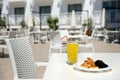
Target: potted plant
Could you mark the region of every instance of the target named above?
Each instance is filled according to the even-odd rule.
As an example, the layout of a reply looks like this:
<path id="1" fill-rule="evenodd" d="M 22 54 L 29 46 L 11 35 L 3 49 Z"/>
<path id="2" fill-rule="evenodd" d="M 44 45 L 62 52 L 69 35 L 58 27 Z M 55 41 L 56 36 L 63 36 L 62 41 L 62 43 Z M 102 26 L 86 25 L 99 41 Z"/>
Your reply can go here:
<path id="1" fill-rule="evenodd" d="M 88 19 L 87 30 L 86 35 L 91 36 L 92 32 L 92 30 L 93 22 L 91 18 Z"/>
<path id="2" fill-rule="evenodd" d="M 23 29 L 27 28 L 27 26 L 23 18 L 21 22 L 20 23 L 20 24 L 22 28 Z"/>
<path id="3" fill-rule="evenodd" d="M 47 22 L 49 26 L 49 28 L 53 30 L 57 30 L 59 26 L 57 24 L 59 21 L 57 17 L 54 18 L 50 16 L 47 18 Z"/>
<path id="4" fill-rule="evenodd" d="M 33 17 L 33 26 L 35 29 L 35 21 Z"/>
<path id="5" fill-rule="evenodd" d="M 0 28 L 2 29 L 6 28 L 6 24 L 5 17 L 1 18 L 3 17 L 0 17 Z"/>

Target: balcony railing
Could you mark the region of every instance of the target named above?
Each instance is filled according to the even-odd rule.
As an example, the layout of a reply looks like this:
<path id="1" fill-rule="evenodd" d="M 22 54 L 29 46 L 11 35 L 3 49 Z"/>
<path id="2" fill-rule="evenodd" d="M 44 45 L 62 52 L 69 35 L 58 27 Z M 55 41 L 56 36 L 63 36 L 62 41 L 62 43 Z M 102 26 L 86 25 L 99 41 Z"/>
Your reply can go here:
<path id="1" fill-rule="evenodd" d="M 71 18 L 72 14 L 73 13 L 62 13 L 60 14 L 59 23 L 61 25 L 70 25 L 70 24 L 72 20 Z M 76 17 L 75 15 L 76 20 L 76 24 L 79 25 L 81 24 L 81 12 L 76 12 Z"/>
<path id="2" fill-rule="evenodd" d="M 106 11 L 106 23 L 120 23 L 120 10 L 112 10 L 110 11 Z M 35 25 L 38 26 L 40 25 L 40 21 L 41 22 L 41 26 L 42 25 L 47 25 L 47 17 L 51 15 L 49 14 L 41 14 L 41 18 L 39 14 L 33 14 L 33 17 L 35 21 Z M 70 25 L 72 19 L 71 18 L 72 13 L 60 13 L 59 21 L 59 25 Z M 20 25 L 21 20 L 24 18 L 24 15 L 9 15 L 8 19 L 9 17 L 9 25 Z M 97 24 L 101 24 L 102 11 L 95 11 L 93 15 L 94 15 L 94 23 Z M 81 19 L 82 21 L 81 16 L 82 18 L 81 14 L 82 16 L 81 12 L 76 12 L 76 23 L 77 25 L 81 25 Z"/>
<path id="3" fill-rule="evenodd" d="M 10 26 L 19 25 L 21 24 L 19 23 L 23 20 L 21 19 L 24 19 L 24 15 L 10 15 L 8 16 L 9 24 Z"/>
<path id="4" fill-rule="evenodd" d="M 33 14 L 33 17 L 35 21 L 35 25 L 39 26 L 40 25 L 40 22 L 41 22 L 42 25 L 47 25 L 47 17 L 50 16 L 50 14 L 42 14 L 40 15 L 40 14 Z M 41 21 L 40 21 L 41 20 Z"/>
<path id="5" fill-rule="evenodd" d="M 49 14 L 40 14 L 42 15 L 37 14 L 33 14 L 33 17 L 35 21 L 35 25 L 38 26 L 40 25 L 40 22 L 41 22 L 42 25 L 47 25 L 47 17 L 51 15 Z M 59 21 L 59 25 L 70 25 L 72 19 L 71 18 L 72 13 L 61 13 L 60 16 Z M 24 15 L 9 15 L 9 25 L 20 25 L 21 20 L 24 18 Z M 76 24 L 79 25 L 81 24 L 81 12 L 76 12 Z M 40 18 L 40 16 L 41 16 L 41 17 Z M 42 21 L 40 21 L 40 20 L 41 20 Z"/>
<path id="6" fill-rule="evenodd" d="M 120 23 L 120 10 L 106 10 L 106 23 Z M 93 15 L 94 15 L 95 23 L 96 23 L 100 24 L 98 23 L 102 24 L 101 23 L 102 18 L 101 20 L 102 15 L 102 11 L 95 11 Z"/>

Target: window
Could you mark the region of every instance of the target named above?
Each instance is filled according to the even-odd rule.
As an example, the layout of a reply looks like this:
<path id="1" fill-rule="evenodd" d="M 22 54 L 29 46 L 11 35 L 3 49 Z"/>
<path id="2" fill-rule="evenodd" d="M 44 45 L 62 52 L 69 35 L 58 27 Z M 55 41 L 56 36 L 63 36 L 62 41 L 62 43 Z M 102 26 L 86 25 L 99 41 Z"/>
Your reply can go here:
<path id="1" fill-rule="evenodd" d="M 82 7 L 81 4 L 69 4 L 68 7 L 68 12 L 72 12 L 72 10 L 75 10 L 75 12 L 79 12 L 82 11 Z"/>
<path id="2" fill-rule="evenodd" d="M 51 7 L 49 6 L 40 6 L 39 8 L 39 12 L 42 14 L 51 13 Z"/>
<path id="3" fill-rule="evenodd" d="M 15 8 L 15 15 L 20 15 L 24 14 L 24 7 L 17 7 L 19 8 Z"/>
<path id="4" fill-rule="evenodd" d="M 106 10 L 106 16 L 107 14 L 106 18 L 106 22 L 110 23 L 119 22 L 120 22 L 120 15 L 119 17 L 120 11 L 120 1 L 116 1 L 118 0 L 114 1 L 103 1 L 103 8 L 107 9 Z"/>
<path id="5" fill-rule="evenodd" d="M 111 10 L 120 9 L 120 1 L 103 1 L 103 8 L 105 8 L 107 10 Z"/>

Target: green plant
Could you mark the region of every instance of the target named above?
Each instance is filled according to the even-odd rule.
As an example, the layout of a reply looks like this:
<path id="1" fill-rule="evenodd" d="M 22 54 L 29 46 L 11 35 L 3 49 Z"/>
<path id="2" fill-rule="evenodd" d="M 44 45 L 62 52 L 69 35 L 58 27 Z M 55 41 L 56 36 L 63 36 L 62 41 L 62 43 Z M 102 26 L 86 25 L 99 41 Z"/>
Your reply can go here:
<path id="1" fill-rule="evenodd" d="M 88 18 L 88 20 L 87 29 L 88 29 L 86 33 L 88 36 L 91 36 L 92 32 L 93 22 L 91 18 Z"/>
<path id="2" fill-rule="evenodd" d="M 91 18 L 89 18 L 88 21 L 88 25 L 87 25 L 89 30 L 92 30 L 93 24 L 93 22 Z"/>
<path id="3" fill-rule="evenodd" d="M 6 28 L 6 22 L 5 19 L 6 21 L 5 17 L 2 18 L 1 16 L 0 18 L 0 27 L 2 28 Z"/>
<path id="4" fill-rule="evenodd" d="M 33 18 L 33 27 L 35 27 L 35 20 Z"/>
<path id="5" fill-rule="evenodd" d="M 50 29 L 57 30 L 59 26 L 57 24 L 59 21 L 57 17 L 54 18 L 50 16 L 48 17 L 47 18 L 47 22 L 49 26 Z"/>
<path id="6" fill-rule="evenodd" d="M 23 29 L 27 27 L 26 23 L 25 22 L 23 18 L 21 22 L 20 23 L 20 24 Z"/>

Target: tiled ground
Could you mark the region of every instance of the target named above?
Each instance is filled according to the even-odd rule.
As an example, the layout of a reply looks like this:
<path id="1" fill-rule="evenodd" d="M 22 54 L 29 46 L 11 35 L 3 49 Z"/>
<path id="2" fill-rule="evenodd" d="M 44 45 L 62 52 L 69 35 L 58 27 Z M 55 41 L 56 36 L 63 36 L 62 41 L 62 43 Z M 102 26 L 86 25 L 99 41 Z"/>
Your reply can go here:
<path id="1" fill-rule="evenodd" d="M 12 67 L 10 60 L 9 56 L 8 58 L 7 50 L 4 52 L 6 53 L 5 58 L 1 58 L 0 56 L 0 80 L 13 80 L 13 76 Z M 107 52 L 105 53 L 109 52 L 116 53 L 120 53 L 120 44 L 114 44 L 106 43 L 102 41 L 94 41 L 94 44 L 95 52 Z M 47 57 L 49 50 L 48 52 L 49 46 L 48 44 L 35 44 L 33 45 L 32 46 L 33 50 L 35 59 L 35 61 L 47 61 L 48 59 L 48 57 Z M 41 78 L 44 74 L 45 67 L 40 67 L 38 68 L 37 69 L 38 73 L 38 77 Z M 91 50 L 89 49 L 80 48 L 80 52 L 91 52 Z M 1 52 L 0 55 L 1 57 Z"/>

